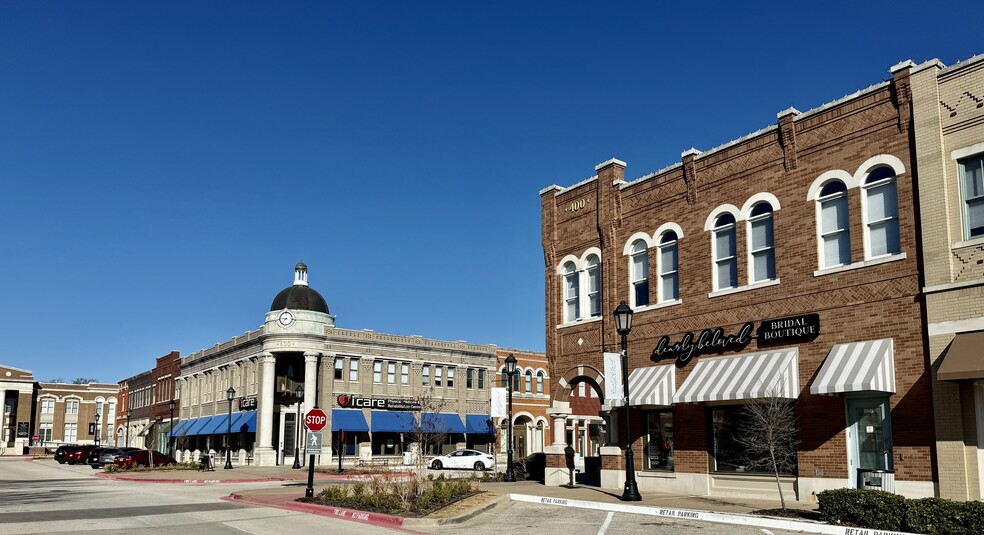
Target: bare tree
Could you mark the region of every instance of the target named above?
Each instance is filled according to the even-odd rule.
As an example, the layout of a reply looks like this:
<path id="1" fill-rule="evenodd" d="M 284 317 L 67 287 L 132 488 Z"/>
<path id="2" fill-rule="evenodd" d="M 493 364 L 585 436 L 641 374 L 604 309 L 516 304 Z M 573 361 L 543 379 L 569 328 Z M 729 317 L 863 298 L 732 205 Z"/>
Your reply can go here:
<path id="1" fill-rule="evenodd" d="M 73 380 L 71 384 L 80 385 L 95 383 L 99 383 L 98 379 L 80 377 Z"/>
<path id="2" fill-rule="evenodd" d="M 794 400 L 778 396 L 774 388 L 772 393 L 766 397 L 751 400 L 742 408 L 747 418 L 739 427 L 739 432 L 735 440 L 745 448 L 745 461 L 749 467 L 764 467 L 773 473 L 778 490 L 782 509 L 786 508 L 779 475 L 792 473 L 796 469 L 798 444 L 796 436 L 797 426 Z"/>
<path id="3" fill-rule="evenodd" d="M 439 413 L 448 408 L 451 401 L 435 397 L 431 390 L 425 390 L 413 400 L 421 407 L 415 411 L 415 429 L 408 434 L 409 441 L 417 444 L 419 450 L 415 459 L 417 465 L 421 467 L 425 466 L 426 455 L 432 453 L 440 454 L 442 447 L 447 441 L 451 430 L 440 420 L 429 415 L 435 413 Z"/>

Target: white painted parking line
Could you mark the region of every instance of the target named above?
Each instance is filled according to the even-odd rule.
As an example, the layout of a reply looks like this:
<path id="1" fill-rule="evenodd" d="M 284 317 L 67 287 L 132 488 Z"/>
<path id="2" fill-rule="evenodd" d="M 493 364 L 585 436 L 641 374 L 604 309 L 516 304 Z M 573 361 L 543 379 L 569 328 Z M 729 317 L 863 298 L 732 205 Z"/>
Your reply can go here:
<path id="1" fill-rule="evenodd" d="M 604 535 L 607 530 L 610 523 L 613 517 L 614 513 L 615 512 L 609 512 L 605 520 L 598 533 L 598 535 Z"/>
<path id="2" fill-rule="evenodd" d="M 767 535 L 774 535 L 774 533 L 773 533 L 767 529 L 761 528 L 761 531 L 765 533 Z"/>

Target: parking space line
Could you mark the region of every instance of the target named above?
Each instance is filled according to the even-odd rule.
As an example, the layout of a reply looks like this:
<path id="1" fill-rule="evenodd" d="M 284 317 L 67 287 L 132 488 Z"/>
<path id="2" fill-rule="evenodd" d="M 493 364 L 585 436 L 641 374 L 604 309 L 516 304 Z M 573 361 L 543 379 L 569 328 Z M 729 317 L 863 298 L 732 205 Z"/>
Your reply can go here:
<path id="1" fill-rule="evenodd" d="M 613 517 L 614 513 L 613 511 L 608 513 L 608 514 L 597 535 L 604 535 L 607 530 L 610 523 Z"/>

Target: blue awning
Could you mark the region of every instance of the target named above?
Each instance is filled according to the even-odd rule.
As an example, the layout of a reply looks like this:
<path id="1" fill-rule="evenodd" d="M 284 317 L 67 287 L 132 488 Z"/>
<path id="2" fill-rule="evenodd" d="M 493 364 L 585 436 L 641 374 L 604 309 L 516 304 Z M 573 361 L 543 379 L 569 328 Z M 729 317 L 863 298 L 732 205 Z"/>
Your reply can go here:
<path id="1" fill-rule="evenodd" d="M 256 433 L 256 411 L 247 411 L 241 413 L 236 417 L 234 419 L 232 428 L 233 432 L 241 432 Z"/>
<path id="2" fill-rule="evenodd" d="M 368 432 L 369 428 L 361 410 L 332 409 L 332 431 Z"/>
<path id="3" fill-rule="evenodd" d="M 234 414 L 230 419 L 229 415 L 213 415 L 210 423 L 203 427 L 199 434 L 202 435 L 216 435 L 228 433 L 230 420 L 236 419 Z"/>
<path id="4" fill-rule="evenodd" d="M 372 411 L 371 416 L 372 420 L 370 429 L 374 432 L 413 432 L 417 430 L 417 423 L 412 413 L 397 411 Z"/>
<path id="5" fill-rule="evenodd" d="M 186 437 L 187 436 L 203 435 L 203 429 L 208 426 L 212 423 L 212 416 L 205 416 L 196 419 L 193 424 L 188 427 L 185 433 Z"/>
<path id="6" fill-rule="evenodd" d="M 181 420 L 175 426 L 172 432 L 172 436 L 184 436 L 184 433 L 187 428 L 189 424 L 193 422 L 193 420 Z"/>
<path id="7" fill-rule="evenodd" d="M 465 428 L 458 414 L 450 413 L 422 413 L 421 430 L 425 433 L 465 433 Z"/>
<path id="8" fill-rule="evenodd" d="M 488 415 L 482 415 L 466 414 L 466 433 L 471 434 L 494 434 L 495 430 L 492 420 Z"/>

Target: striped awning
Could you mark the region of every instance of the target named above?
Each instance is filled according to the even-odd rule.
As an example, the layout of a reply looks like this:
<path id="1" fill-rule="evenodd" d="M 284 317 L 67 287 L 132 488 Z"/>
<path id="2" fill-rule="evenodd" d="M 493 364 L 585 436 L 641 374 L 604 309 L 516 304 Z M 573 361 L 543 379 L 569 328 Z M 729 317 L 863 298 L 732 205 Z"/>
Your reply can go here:
<path id="1" fill-rule="evenodd" d="M 630 406 L 651 405 L 668 407 L 672 404 L 675 391 L 675 365 L 661 365 L 635 369 L 631 371 L 628 382 L 630 397 Z M 610 406 L 622 406 L 622 399 L 609 399 Z"/>
<path id="2" fill-rule="evenodd" d="M 885 339 L 836 345 L 832 348 L 812 385 L 810 390 L 812 394 L 833 394 L 847 392 L 873 391 L 895 393 L 896 389 L 894 362 L 893 339 Z"/>
<path id="3" fill-rule="evenodd" d="M 785 348 L 780 350 L 721 357 L 700 359 L 673 398 L 674 403 L 687 403 L 752 399 L 774 396 L 791 399 L 795 399 L 799 394 L 798 353 L 797 348 Z"/>

